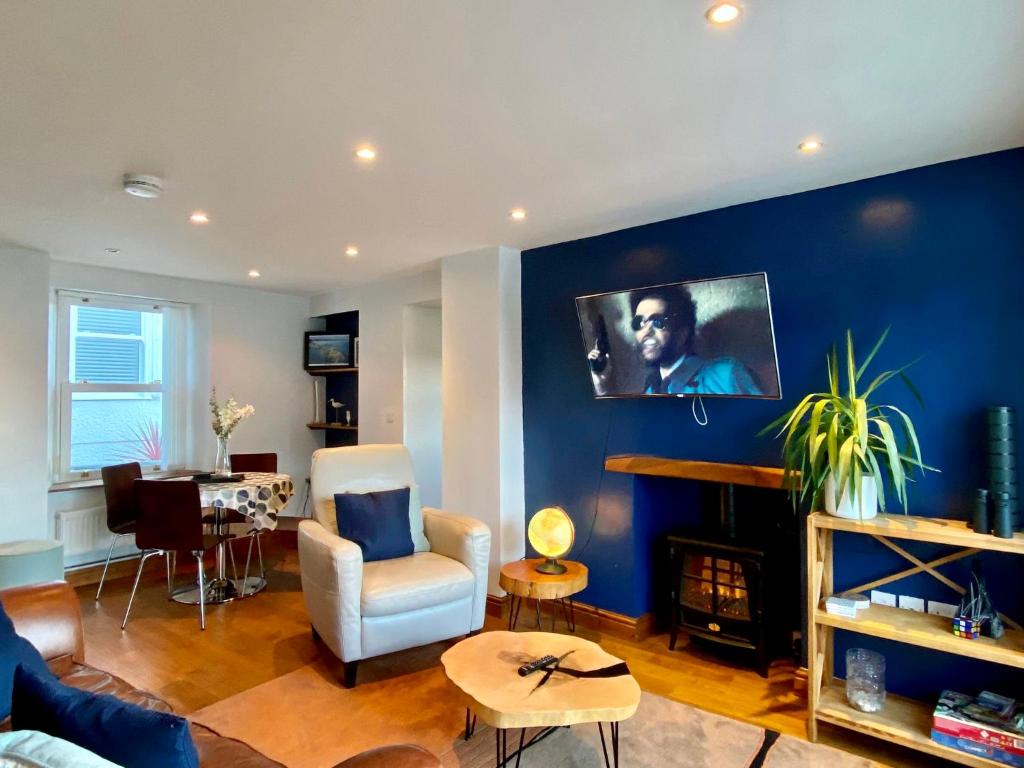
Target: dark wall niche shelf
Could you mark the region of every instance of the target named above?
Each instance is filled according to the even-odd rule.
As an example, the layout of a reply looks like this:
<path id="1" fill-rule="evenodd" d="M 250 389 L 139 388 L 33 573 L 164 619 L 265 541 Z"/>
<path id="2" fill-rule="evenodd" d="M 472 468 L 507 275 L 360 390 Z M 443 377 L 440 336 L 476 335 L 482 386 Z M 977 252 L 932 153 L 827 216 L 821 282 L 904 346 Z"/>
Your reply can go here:
<path id="1" fill-rule="evenodd" d="M 345 411 L 349 411 L 353 420 L 358 420 L 359 378 L 357 366 L 339 366 L 309 369 L 306 371 L 313 377 L 323 376 L 325 384 L 322 389 L 323 401 L 320 406 L 320 414 L 328 418 L 344 418 Z M 358 426 L 341 424 L 334 422 L 320 421 L 308 423 L 307 427 L 311 430 L 320 431 L 324 436 L 324 447 L 350 446 L 358 444 Z M 349 334 L 353 346 L 359 335 L 359 311 L 351 311 L 327 315 L 315 319 L 324 321 L 322 332 L 330 334 Z M 331 398 L 345 405 L 336 413 L 328 404 Z"/>
<path id="2" fill-rule="evenodd" d="M 311 376 L 321 376 L 329 374 L 344 373 L 358 373 L 358 367 L 338 367 L 336 368 L 322 368 L 306 369 Z"/>

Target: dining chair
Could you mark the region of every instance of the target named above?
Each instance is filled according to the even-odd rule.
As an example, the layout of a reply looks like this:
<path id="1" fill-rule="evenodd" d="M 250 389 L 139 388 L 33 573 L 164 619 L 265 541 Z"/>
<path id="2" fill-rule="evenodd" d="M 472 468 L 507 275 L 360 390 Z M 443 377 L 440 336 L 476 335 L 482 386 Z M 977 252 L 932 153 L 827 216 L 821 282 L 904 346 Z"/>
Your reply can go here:
<path id="1" fill-rule="evenodd" d="M 276 453 L 237 453 L 230 455 L 230 461 L 233 472 L 250 473 L 278 473 L 278 457 Z M 253 542 L 255 540 L 260 568 L 260 578 L 266 579 L 260 539 L 265 531 L 259 530 L 251 530 L 248 535 L 249 543 L 243 579 L 243 584 L 247 583 L 248 574 Z M 231 522 L 248 522 L 247 518 L 243 521 L 228 521 Z"/>
<path id="2" fill-rule="evenodd" d="M 122 625 L 125 629 L 145 563 L 153 555 L 162 555 L 166 558 L 168 595 L 173 593 L 175 555 L 177 551 L 188 551 L 196 558 L 198 570 L 200 628 L 205 630 L 205 598 L 206 584 L 203 559 L 205 554 L 230 536 L 203 534 L 202 511 L 198 484 L 193 481 L 139 480 L 133 482 L 140 513 L 136 529 L 136 544 L 142 552 L 129 602 Z"/>
<path id="3" fill-rule="evenodd" d="M 139 513 L 133 482 L 143 476 L 139 462 L 133 462 L 117 465 L 102 467 L 101 472 L 106 504 L 106 523 L 108 531 L 113 535 L 95 598 L 99 600 L 108 570 L 114 547 L 122 536 L 134 534 Z"/>

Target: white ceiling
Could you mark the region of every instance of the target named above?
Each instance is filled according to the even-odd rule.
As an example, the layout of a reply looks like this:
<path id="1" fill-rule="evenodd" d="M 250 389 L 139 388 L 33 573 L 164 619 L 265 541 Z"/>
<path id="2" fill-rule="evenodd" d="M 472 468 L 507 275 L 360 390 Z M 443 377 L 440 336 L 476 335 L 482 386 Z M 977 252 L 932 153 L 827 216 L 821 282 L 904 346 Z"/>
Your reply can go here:
<path id="1" fill-rule="evenodd" d="M 1024 144 L 1024 17 L 1019 0 L 746 0 L 743 17 L 728 29 L 711 28 L 702 16 L 711 0 L 134 0 L 0 0 L 0 238 L 49 251 L 53 258 L 244 285 L 249 268 L 259 268 L 262 288 L 312 293 L 425 267 L 445 255 L 497 243 L 526 248 L 689 213 Z M 159 200 L 137 200 L 119 190 L 125 171 L 160 173 L 168 188 Z M 375 168 L 357 168 L 351 150 L 365 139 L 381 148 Z M 812 133 L 826 142 L 821 154 L 804 157 L 794 146 Z M 197 228 L 186 221 L 194 207 L 210 211 L 212 224 Z M 506 212 L 519 204 L 530 212 L 524 223 L 509 222 Z M 358 243 L 362 254 L 353 262 L 341 255 L 347 243 Z"/>

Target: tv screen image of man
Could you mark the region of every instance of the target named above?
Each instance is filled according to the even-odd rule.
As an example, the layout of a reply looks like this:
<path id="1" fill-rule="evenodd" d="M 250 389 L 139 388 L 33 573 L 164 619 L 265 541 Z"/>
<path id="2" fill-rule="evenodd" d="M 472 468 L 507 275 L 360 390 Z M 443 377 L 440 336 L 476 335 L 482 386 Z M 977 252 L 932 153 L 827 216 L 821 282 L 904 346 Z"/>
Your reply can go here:
<path id="1" fill-rule="evenodd" d="M 728 355 L 705 359 L 694 352 L 697 307 L 686 285 L 670 285 L 631 291 L 629 304 L 632 314 L 629 324 L 636 353 L 646 372 L 641 393 L 651 395 L 727 395 L 759 396 L 763 394 L 750 370 L 738 360 Z M 598 333 L 598 339 L 588 355 L 595 392 L 599 396 L 609 395 L 608 384 L 616 363 Z M 618 364 L 633 365 L 635 361 L 626 360 Z"/>

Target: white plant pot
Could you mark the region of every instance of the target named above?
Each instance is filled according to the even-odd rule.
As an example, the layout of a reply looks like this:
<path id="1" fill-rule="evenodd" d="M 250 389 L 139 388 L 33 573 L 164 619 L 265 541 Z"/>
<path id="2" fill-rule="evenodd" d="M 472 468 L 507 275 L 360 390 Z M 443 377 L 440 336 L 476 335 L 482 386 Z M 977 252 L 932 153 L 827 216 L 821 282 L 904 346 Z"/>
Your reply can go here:
<path id="1" fill-rule="evenodd" d="M 838 505 L 836 504 L 834 479 L 830 474 L 826 479 L 824 491 L 825 510 L 831 515 L 845 519 L 866 520 L 876 517 L 878 511 L 877 486 L 874 477 L 870 475 L 862 476 L 856 495 L 851 500 L 849 485 L 844 489 Z"/>

